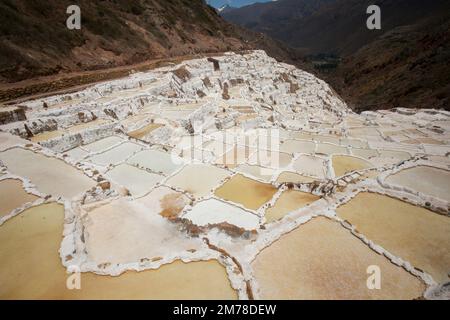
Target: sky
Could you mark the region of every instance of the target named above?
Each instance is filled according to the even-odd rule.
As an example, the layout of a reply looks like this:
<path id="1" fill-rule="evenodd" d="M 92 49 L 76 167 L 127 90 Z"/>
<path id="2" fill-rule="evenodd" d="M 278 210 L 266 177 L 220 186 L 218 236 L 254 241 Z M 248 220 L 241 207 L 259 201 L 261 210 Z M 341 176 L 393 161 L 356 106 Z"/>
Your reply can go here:
<path id="1" fill-rule="evenodd" d="M 206 0 L 207 3 L 214 7 L 218 8 L 224 5 L 224 4 L 228 4 L 233 7 L 239 7 L 252 4 L 258 2 L 268 2 L 273 0 Z"/>

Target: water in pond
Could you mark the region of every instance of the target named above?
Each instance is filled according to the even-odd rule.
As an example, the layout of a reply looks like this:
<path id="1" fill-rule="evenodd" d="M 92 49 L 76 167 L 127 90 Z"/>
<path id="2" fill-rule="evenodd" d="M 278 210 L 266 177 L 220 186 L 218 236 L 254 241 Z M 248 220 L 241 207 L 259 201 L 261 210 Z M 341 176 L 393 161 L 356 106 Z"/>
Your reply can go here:
<path id="1" fill-rule="evenodd" d="M 450 251 L 450 219 L 427 210 L 387 196 L 370 193 L 361 193 L 346 204 L 337 209 L 338 215 L 356 227 L 358 231 L 393 254 L 409 262 L 414 266 L 432 275 L 437 282 L 449 281 Z"/>
<path id="2" fill-rule="evenodd" d="M 31 141 L 34 142 L 40 142 L 45 141 L 62 136 L 64 133 L 65 132 L 60 130 L 57 130 L 53 131 L 47 131 L 37 134 L 30 138 Z"/>
<path id="3" fill-rule="evenodd" d="M 265 299 L 414 299 L 422 296 L 425 286 L 422 282 L 403 269 L 394 265 L 385 257 L 376 253 L 339 224 L 323 217 L 319 217 L 312 220 L 285 235 L 261 252 L 252 263 L 254 274 L 260 288 L 260 298 Z M 372 265 L 376 265 L 380 267 L 382 275 L 382 283 L 381 290 L 369 290 L 366 285 L 368 275 L 367 268 Z"/>
<path id="4" fill-rule="evenodd" d="M 216 190 L 215 195 L 220 198 L 240 204 L 249 209 L 256 210 L 262 206 L 262 205 L 270 200 L 277 191 L 277 189 L 271 185 L 260 182 L 243 176 L 244 175 L 237 174 Z"/>
<path id="5" fill-rule="evenodd" d="M 420 166 L 403 170 L 393 175 L 389 176 L 386 180 L 387 183 L 403 186 L 416 191 L 450 202 L 450 171 L 440 169 L 426 166 Z M 420 183 L 416 182 L 420 181 Z"/>
<path id="6" fill-rule="evenodd" d="M 131 157 L 127 162 L 134 165 L 145 168 L 157 173 L 161 173 L 165 175 L 169 175 L 181 167 L 182 163 L 181 159 L 179 159 L 174 155 L 164 152 L 156 150 L 144 150 Z"/>
<path id="7" fill-rule="evenodd" d="M 38 199 L 38 197 L 27 193 L 23 188 L 21 180 L 9 179 L 4 180 L 0 181 L 0 218 L 12 212 L 16 208 L 20 207 L 25 204 L 34 201 Z"/>
<path id="8" fill-rule="evenodd" d="M 87 151 L 96 152 L 100 152 L 107 149 L 119 144 L 120 143 L 124 141 L 122 138 L 114 136 L 110 136 L 110 137 L 105 138 L 89 144 L 83 146 L 83 148 L 89 150 Z"/>
<path id="9" fill-rule="evenodd" d="M 198 203 L 193 207 L 191 211 L 188 212 L 182 217 L 191 220 L 195 225 L 205 226 L 209 224 L 215 224 L 228 223 L 247 230 L 254 230 L 259 228 L 259 218 L 258 216 L 247 211 L 219 200 L 213 199 L 209 199 Z"/>
<path id="10" fill-rule="evenodd" d="M 131 137 L 137 139 L 141 139 L 143 138 L 150 133 L 158 128 L 162 127 L 163 125 L 161 124 L 157 124 L 153 123 L 145 126 L 136 130 L 126 133 Z"/>
<path id="11" fill-rule="evenodd" d="M 348 156 L 332 156 L 332 163 L 336 178 L 342 176 L 349 172 L 361 170 L 366 169 L 373 167 L 373 165 L 367 161 L 359 158 Z"/>
<path id="12" fill-rule="evenodd" d="M 245 164 L 243 164 L 236 168 L 236 171 L 249 175 L 257 179 L 262 180 L 266 182 L 269 182 L 272 176 L 275 172 L 275 170 L 258 166 Z"/>
<path id="13" fill-rule="evenodd" d="M 0 153 L 0 159 L 8 168 L 8 170 L 14 174 L 30 179 L 40 192 L 51 195 L 63 196 L 69 199 L 86 191 L 97 184 L 80 171 L 67 164 L 61 160 L 45 156 L 31 151 L 18 148 L 14 148 Z"/>
<path id="14" fill-rule="evenodd" d="M 280 174 L 276 181 L 278 183 L 311 183 L 318 179 L 316 179 L 298 174 L 293 172 L 285 171 Z"/>
<path id="15" fill-rule="evenodd" d="M 110 179 L 114 182 L 128 189 L 133 196 L 141 196 L 148 192 L 159 182 L 163 179 L 163 175 L 154 174 L 127 164 L 122 164 L 115 167 L 111 170 L 107 172 L 106 177 Z"/>
<path id="16" fill-rule="evenodd" d="M 317 147 L 316 153 L 321 154 L 329 155 L 336 154 L 348 154 L 347 148 L 342 146 L 339 146 L 327 143 L 319 143 Z"/>
<path id="17" fill-rule="evenodd" d="M 143 149 L 143 147 L 137 144 L 129 142 L 125 142 L 118 146 L 101 153 L 94 155 L 88 158 L 93 163 L 105 166 L 112 164 L 117 164 L 124 161 L 135 153 L 136 153 Z"/>
<path id="18" fill-rule="evenodd" d="M 324 160 L 320 158 L 306 155 L 302 155 L 296 159 L 293 166 L 295 170 L 299 173 L 310 176 L 319 178 L 320 179 L 324 179 L 326 175 L 326 164 Z"/>
<path id="19" fill-rule="evenodd" d="M 237 295 L 231 286 L 224 268 L 215 260 L 188 263 L 178 261 L 164 266 L 157 270 L 151 270 L 140 272 L 127 272 L 118 277 L 103 276 L 87 273 L 81 274 L 81 290 L 68 290 L 66 286 L 67 274 L 61 263 L 58 251 L 62 237 L 64 213 L 64 206 L 57 204 L 47 204 L 29 209 L 22 214 L 8 221 L 0 227 L 0 262 L 0 299 L 236 299 Z"/>
<path id="20" fill-rule="evenodd" d="M 277 200 L 274 206 L 267 209 L 265 215 L 266 223 L 270 223 L 274 221 L 278 220 L 282 218 L 287 214 L 301 208 L 306 206 L 321 198 L 317 196 L 309 193 L 292 190 L 285 190 Z"/>
<path id="21" fill-rule="evenodd" d="M 309 141 L 287 140 L 280 146 L 280 151 L 292 154 L 295 153 L 303 153 L 310 154 L 314 153 L 315 149 L 315 143 Z"/>

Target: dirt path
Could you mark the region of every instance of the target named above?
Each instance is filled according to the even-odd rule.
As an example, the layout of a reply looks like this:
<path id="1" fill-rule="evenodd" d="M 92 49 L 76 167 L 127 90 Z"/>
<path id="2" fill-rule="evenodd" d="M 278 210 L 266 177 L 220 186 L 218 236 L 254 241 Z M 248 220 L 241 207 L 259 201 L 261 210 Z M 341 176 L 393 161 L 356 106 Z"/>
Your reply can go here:
<path id="1" fill-rule="evenodd" d="M 104 81 L 125 77 L 134 72 L 142 72 L 169 65 L 170 64 L 177 64 L 183 61 L 198 58 L 222 55 L 222 51 L 217 53 L 209 53 L 165 58 L 150 60 L 137 64 L 106 69 L 60 74 L 30 79 L 14 83 L 10 83 L 0 84 L 0 102 L 7 104 L 13 104 L 22 102 L 26 100 L 35 99 L 57 94 L 67 93 L 81 90 L 91 85 Z"/>

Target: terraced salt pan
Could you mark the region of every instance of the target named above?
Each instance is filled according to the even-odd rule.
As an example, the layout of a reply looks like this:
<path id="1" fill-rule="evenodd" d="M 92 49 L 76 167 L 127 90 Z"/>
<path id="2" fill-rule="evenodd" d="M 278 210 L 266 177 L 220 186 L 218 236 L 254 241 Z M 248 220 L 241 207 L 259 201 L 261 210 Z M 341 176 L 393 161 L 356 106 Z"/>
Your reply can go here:
<path id="1" fill-rule="evenodd" d="M 280 151 L 283 152 L 292 154 L 296 153 L 300 153 L 313 154 L 315 151 L 315 143 L 306 141 L 292 140 L 286 140 L 280 147 Z"/>
<path id="2" fill-rule="evenodd" d="M 105 176 L 109 179 L 118 184 L 124 187 L 130 191 L 131 195 L 136 196 L 141 196 L 145 194 L 151 190 L 155 185 L 163 179 L 163 176 L 157 174 L 151 173 L 146 171 L 127 164 L 121 164 L 108 171 Z"/>
<path id="3" fill-rule="evenodd" d="M 188 192 L 197 198 L 203 197 L 207 195 L 227 177 L 231 174 L 229 171 L 209 165 L 199 164 L 190 164 L 185 167 L 175 175 L 169 178 L 165 183 L 165 185 L 181 189 Z"/>
<path id="4" fill-rule="evenodd" d="M 92 128 L 101 126 L 107 124 L 111 123 L 113 122 L 107 119 L 96 119 L 96 120 L 85 123 L 83 123 L 70 127 L 66 129 L 66 132 L 70 134 L 72 133 L 76 133 Z"/>
<path id="5" fill-rule="evenodd" d="M 358 140 L 352 139 L 347 139 L 343 138 L 340 140 L 340 144 L 344 146 L 350 146 L 354 148 L 360 148 L 365 149 L 363 148 L 368 148 L 368 144 L 367 141 Z"/>
<path id="6" fill-rule="evenodd" d="M 340 146 L 335 145 L 326 143 L 319 143 L 317 147 L 316 153 L 319 154 L 329 155 L 338 154 L 348 154 L 347 148 Z"/>
<path id="7" fill-rule="evenodd" d="M 268 182 L 270 181 L 272 177 L 275 172 L 276 171 L 272 169 L 259 166 L 244 164 L 243 164 L 236 168 L 236 171 L 263 181 Z"/>
<path id="8" fill-rule="evenodd" d="M 198 203 L 182 217 L 190 220 L 195 224 L 201 226 L 206 226 L 209 224 L 213 225 L 214 224 L 228 223 L 247 230 L 255 230 L 259 228 L 259 217 L 249 212 L 225 202 L 214 199 L 209 199 Z"/>
<path id="9" fill-rule="evenodd" d="M 385 257 L 376 253 L 339 224 L 323 217 L 314 219 L 285 235 L 268 247 L 262 250 L 251 264 L 259 287 L 259 298 L 264 299 L 412 299 L 421 297 L 425 289 L 425 285 L 418 279 L 403 269 L 394 265 Z M 381 290 L 369 290 L 366 285 L 368 276 L 367 268 L 373 265 L 379 266 L 382 274 Z"/>
<path id="10" fill-rule="evenodd" d="M 78 161 L 84 158 L 88 155 L 89 155 L 89 152 L 86 151 L 79 147 L 77 147 L 65 152 L 70 158 L 75 160 Z"/>
<path id="11" fill-rule="evenodd" d="M 304 207 L 320 199 L 318 196 L 308 193 L 292 190 L 285 190 L 281 195 L 276 201 L 273 207 L 268 208 L 265 213 L 266 223 L 270 223 L 278 220 L 282 218 L 287 214 L 294 211 Z"/>
<path id="12" fill-rule="evenodd" d="M 18 136 L 3 132 L 0 132 L 0 150 L 5 150 L 12 147 L 17 145 L 21 146 L 26 144 L 29 143 L 28 141 L 19 137 Z"/>
<path id="13" fill-rule="evenodd" d="M 352 154 L 352 155 L 364 158 L 368 160 L 373 157 L 375 157 L 379 156 L 379 154 L 377 150 L 369 149 L 364 149 L 354 148 L 351 150 Z"/>
<path id="14" fill-rule="evenodd" d="M 380 134 L 376 128 L 366 127 L 362 127 L 360 128 L 353 128 L 349 129 L 349 132 L 352 137 L 358 138 L 366 140 L 377 141 L 381 141 L 383 140 Z"/>
<path id="15" fill-rule="evenodd" d="M 213 153 L 207 150 L 204 150 L 196 148 L 188 148 L 183 150 L 178 154 L 183 158 L 183 159 L 189 162 L 194 162 L 195 160 L 206 163 L 210 163 L 215 161 L 216 157 Z"/>
<path id="16" fill-rule="evenodd" d="M 94 155 L 87 159 L 92 162 L 103 166 L 107 166 L 111 164 L 114 165 L 124 161 L 135 153 L 140 151 L 144 148 L 137 144 L 129 142 L 125 142 L 118 146 L 101 153 Z"/>
<path id="17" fill-rule="evenodd" d="M 252 210 L 256 210 L 271 199 L 277 191 L 277 189 L 271 185 L 260 182 L 246 177 L 240 174 L 237 174 L 227 181 L 215 191 L 215 195 L 219 198 L 243 205 L 244 207 Z"/>
<path id="18" fill-rule="evenodd" d="M 336 177 L 339 177 L 353 171 L 357 171 L 365 169 L 372 168 L 373 166 L 371 163 L 362 159 L 350 156 L 336 156 L 336 155 L 332 157 L 332 164 Z"/>
<path id="19" fill-rule="evenodd" d="M 35 135 L 30 138 L 30 141 L 38 143 L 36 142 L 39 142 L 46 141 L 52 139 L 62 136 L 65 132 L 60 130 L 57 130 L 53 131 L 48 131 L 40 133 Z"/>
<path id="20" fill-rule="evenodd" d="M 394 255 L 408 261 L 415 267 L 428 273 L 438 282 L 449 282 L 450 252 L 450 219 L 445 216 L 439 215 L 430 211 L 387 196 L 369 193 L 360 193 L 348 203 L 336 209 L 339 217 L 348 221 L 362 234 Z"/>
<path id="21" fill-rule="evenodd" d="M 414 139 L 410 139 L 403 141 L 402 142 L 402 143 L 411 144 L 423 144 L 440 145 L 444 145 L 444 143 L 435 139 L 429 138 L 418 138 Z"/>
<path id="22" fill-rule="evenodd" d="M 182 193 L 174 191 L 167 187 L 161 186 L 156 188 L 147 195 L 136 200 L 137 203 L 146 207 L 148 211 L 152 214 L 158 214 L 163 217 L 168 218 L 172 218 L 177 217 L 181 214 L 184 207 L 188 204 L 190 204 L 190 199 Z"/>
<path id="23" fill-rule="evenodd" d="M 32 202 L 38 199 L 40 197 L 27 193 L 23 188 L 21 180 L 11 179 L 6 179 L 1 181 L 0 182 L 0 218 L 10 213 L 15 209 L 22 206 L 27 203 Z"/>
<path id="24" fill-rule="evenodd" d="M 160 206 L 163 197 L 159 191 L 152 194 L 144 200 L 138 201 L 130 201 L 123 199 L 116 200 L 99 207 L 97 206 L 87 213 L 88 217 L 85 221 L 86 239 L 86 246 L 89 258 L 99 264 L 104 263 L 131 263 L 145 258 L 150 260 L 168 255 L 175 256 L 192 249 L 199 250 L 204 245 L 200 238 L 191 238 L 180 232 L 176 226 L 159 214 L 165 210 Z"/>
<path id="25" fill-rule="evenodd" d="M 231 286 L 224 268 L 216 260 L 186 263 L 178 261 L 155 270 L 149 270 L 141 272 L 127 272 L 118 277 L 102 276 L 90 273 L 81 273 L 81 290 L 67 290 L 66 285 L 68 275 L 62 265 L 58 252 L 63 232 L 64 206 L 52 203 L 25 210 L 21 215 L 10 220 L 0 227 L 0 261 L 0 299 L 237 299 L 237 295 Z"/>
<path id="26" fill-rule="evenodd" d="M 106 138 L 105 138 L 89 144 L 83 146 L 83 149 L 85 149 L 93 153 L 97 153 L 103 151 L 112 147 L 124 141 L 122 138 L 115 136 L 111 136 Z"/>
<path id="27" fill-rule="evenodd" d="M 14 148 L 0 153 L 0 159 L 8 168 L 10 172 L 19 176 L 29 179 L 37 188 L 42 193 L 50 195 L 61 196 L 70 199 L 92 188 L 96 183 L 78 170 L 58 159 L 48 157 L 31 151 L 18 148 Z"/>
<path id="28" fill-rule="evenodd" d="M 290 165 L 292 161 L 293 157 L 289 154 L 280 152 L 270 151 L 259 149 L 258 152 L 253 153 L 249 158 L 248 163 L 253 165 L 257 165 L 265 167 L 278 169 L 279 168 L 284 168 Z"/>
<path id="29" fill-rule="evenodd" d="M 181 159 L 172 154 L 156 150 L 144 150 L 131 157 L 127 162 L 134 165 L 148 169 L 154 172 L 161 173 L 165 175 L 170 175 L 181 167 L 183 163 Z"/>
<path id="30" fill-rule="evenodd" d="M 150 124 L 149 124 L 143 127 L 133 131 L 126 133 L 131 137 L 137 139 L 142 139 L 153 131 L 163 126 L 163 124 L 159 124 L 154 123 Z"/>
<path id="31" fill-rule="evenodd" d="M 255 152 L 255 150 L 251 148 L 247 147 L 236 146 L 221 156 L 219 156 L 216 160 L 216 164 L 224 165 L 228 167 L 229 168 L 234 168 L 239 165 L 247 162 L 248 157 Z"/>
<path id="32" fill-rule="evenodd" d="M 323 180 L 326 176 L 326 164 L 324 160 L 320 158 L 312 156 L 306 155 L 300 155 L 294 162 L 293 167 L 297 172 L 308 176 L 315 177 Z"/>
<path id="33" fill-rule="evenodd" d="M 233 148 L 235 146 L 226 143 L 220 140 L 214 140 L 210 141 L 206 141 L 203 145 L 203 149 L 209 151 L 213 153 L 217 156 L 221 156 Z"/>
<path id="34" fill-rule="evenodd" d="M 400 161 L 405 160 L 407 160 L 411 158 L 411 154 L 407 153 L 409 152 L 390 150 L 379 150 L 380 157 L 393 158 Z"/>
<path id="35" fill-rule="evenodd" d="M 45 131 L 41 133 L 35 135 L 30 138 L 30 141 L 37 143 L 57 138 L 62 136 L 66 134 L 71 134 L 78 133 L 85 130 L 101 126 L 107 124 L 112 123 L 111 121 L 104 119 L 98 119 L 93 121 L 85 123 L 78 124 L 73 126 L 66 129 L 63 129 L 51 131 Z"/>
<path id="36" fill-rule="evenodd" d="M 336 136 L 329 136 L 317 135 L 313 135 L 313 139 L 316 141 L 323 143 L 329 143 L 337 145 L 341 144 L 340 143 L 340 137 Z"/>
<path id="37" fill-rule="evenodd" d="M 278 177 L 276 181 L 278 183 L 311 183 L 317 180 L 313 178 L 301 175 L 294 172 L 284 171 Z"/>
<path id="38" fill-rule="evenodd" d="M 422 193 L 428 195 L 450 202 L 450 172 L 445 170 L 440 169 L 427 166 L 420 166 L 402 170 L 395 174 L 390 176 L 385 180 L 387 183 L 405 187 Z"/>

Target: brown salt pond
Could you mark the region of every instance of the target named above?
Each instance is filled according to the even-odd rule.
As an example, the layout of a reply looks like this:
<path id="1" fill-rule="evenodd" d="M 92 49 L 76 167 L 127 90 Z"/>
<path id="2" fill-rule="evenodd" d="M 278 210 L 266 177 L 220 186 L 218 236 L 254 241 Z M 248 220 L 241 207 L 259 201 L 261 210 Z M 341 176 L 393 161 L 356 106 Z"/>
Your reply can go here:
<path id="1" fill-rule="evenodd" d="M 69 199 L 86 191 L 96 185 L 94 181 L 86 176 L 83 172 L 72 167 L 61 160 L 53 158 L 27 150 L 19 148 L 14 148 L 0 153 L 0 160 L 7 166 L 9 171 L 16 175 L 30 179 L 39 191 L 45 194 L 62 196 Z"/>
<path id="2" fill-rule="evenodd" d="M 215 195 L 220 198 L 240 204 L 249 209 L 256 210 L 262 206 L 265 203 L 272 199 L 277 190 L 276 188 L 269 184 L 263 183 L 246 177 L 240 174 L 234 176 L 215 191 Z"/>
<path id="3" fill-rule="evenodd" d="M 317 196 L 309 193 L 292 190 L 285 190 L 277 200 L 274 206 L 267 209 L 265 215 L 266 223 L 270 223 L 278 220 L 282 218 L 287 214 L 294 211 L 304 207 L 321 198 Z"/>
<path id="4" fill-rule="evenodd" d="M 439 215 L 430 211 L 387 196 L 370 193 L 361 193 L 348 203 L 337 209 L 338 215 L 356 227 L 358 231 L 393 254 L 409 262 L 414 266 L 428 273 L 438 282 L 444 282 L 449 281 L 450 251 L 450 217 Z"/>
<path id="5" fill-rule="evenodd" d="M 277 241 L 262 251 L 252 263 L 254 274 L 260 288 L 260 298 L 265 299 L 412 299 L 421 297 L 425 289 L 425 285 L 418 279 L 403 269 L 394 265 L 385 257 L 376 253 L 339 224 L 323 217 L 319 217 L 312 220 L 283 236 Z M 382 275 L 381 290 L 369 290 L 366 285 L 368 277 L 367 268 L 373 265 L 379 266 Z"/>
<path id="6" fill-rule="evenodd" d="M 37 134 L 30 138 L 30 141 L 35 142 L 40 142 L 45 141 L 62 136 L 64 133 L 65 132 L 60 130 L 57 130 L 53 131 L 47 131 Z"/>
<path id="7" fill-rule="evenodd" d="M 13 210 L 27 203 L 32 202 L 38 199 L 39 197 L 29 194 L 23 189 L 21 180 L 11 179 L 8 179 L 0 181 L 0 218 L 8 214 Z"/>
<path id="8" fill-rule="evenodd" d="M 150 133 L 158 128 L 159 128 L 163 126 L 163 124 L 158 124 L 152 123 L 133 131 L 127 133 L 128 135 L 129 136 L 136 139 L 141 139 L 143 138 Z"/>
<path id="9" fill-rule="evenodd" d="M 428 195 L 450 202 L 450 173 L 449 171 L 427 166 L 419 166 L 412 168 L 403 170 L 393 175 L 389 176 L 386 180 L 387 183 L 402 186 L 422 193 Z"/>
<path id="10" fill-rule="evenodd" d="M 127 272 L 118 277 L 103 276 L 87 273 L 81 274 L 81 290 L 67 290 L 66 283 L 68 275 L 61 263 L 58 251 L 62 237 L 64 213 L 63 205 L 53 203 L 39 206 L 26 210 L 23 214 L 8 221 L 0 227 L 0 262 L 0 299 L 237 299 L 237 295 L 231 286 L 224 268 L 215 260 L 187 263 L 179 261 L 164 266 L 157 270 L 149 270 L 141 272 Z"/>
<path id="11" fill-rule="evenodd" d="M 350 156 L 332 156 L 332 164 L 336 177 L 342 176 L 349 172 L 372 168 L 373 166 L 371 163 L 362 159 Z"/>

